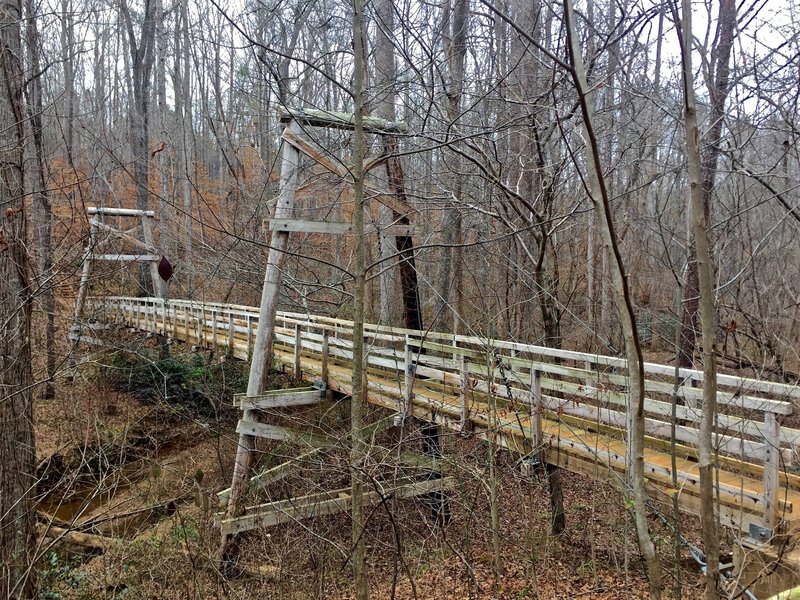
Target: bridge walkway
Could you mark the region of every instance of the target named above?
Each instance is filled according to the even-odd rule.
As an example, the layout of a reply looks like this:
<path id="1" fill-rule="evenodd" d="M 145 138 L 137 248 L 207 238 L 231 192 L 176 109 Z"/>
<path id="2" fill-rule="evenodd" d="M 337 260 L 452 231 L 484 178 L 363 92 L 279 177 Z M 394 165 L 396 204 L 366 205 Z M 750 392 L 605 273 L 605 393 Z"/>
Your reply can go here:
<path id="1" fill-rule="evenodd" d="M 465 435 L 488 437 L 522 457 L 532 457 L 596 479 L 624 486 L 626 463 L 626 432 L 627 365 L 624 359 L 476 337 L 367 325 L 365 329 L 368 351 L 368 401 L 400 414 L 432 421 Z M 800 448 L 800 430 L 781 424 L 793 415 L 800 387 L 728 375 L 717 376 L 719 413 L 714 435 L 718 456 L 718 504 L 721 523 L 763 544 L 779 532 L 794 533 L 800 517 L 800 477 L 790 467 Z M 677 385 L 674 366 L 646 363 L 646 427 L 645 472 L 651 496 L 664 502 L 676 495 L 682 512 L 700 514 L 699 470 L 697 465 L 702 371 L 679 369 Z M 258 324 L 258 309 L 252 307 L 151 298 L 90 298 L 91 318 L 157 334 L 249 361 Z M 345 394 L 351 393 L 352 321 L 279 311 L 275 327 L 274 360 L 310 379 L 325 379 L 330 388 Z"/>

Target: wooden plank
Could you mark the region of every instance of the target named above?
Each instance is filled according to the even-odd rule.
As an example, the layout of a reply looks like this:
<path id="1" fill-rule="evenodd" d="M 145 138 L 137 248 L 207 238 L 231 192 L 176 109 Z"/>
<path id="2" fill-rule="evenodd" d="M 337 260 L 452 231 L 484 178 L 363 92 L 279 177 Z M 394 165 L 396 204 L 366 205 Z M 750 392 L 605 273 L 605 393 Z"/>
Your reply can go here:
<path id="1" fill-rule="evenodd" d="M 269 224 L 270 231 L 278 231 L 300 233 L 313 233 L 343 235 L 353 235 L 352 223 L 336 222 L 312 221 L 289 219 L 270 219 Z M 391 225 L 384 227 L 369 225 L 364 229 L 367 235 L 378 233 L 391 237 L 402 236 L 413 236 L 416 232 L 415 227 L 410 225 Z"/>
<path id="2" fill-rule="evenodd" d="M 93 260 L 116 261 L 122 262 L 153 261 L 158 261 L 161 257 L 154 254 L 91 254 L 88 259 Z"/>
<path id="3" fill-rule="evenodd" d="M 333 514 L 349 510 L 351 503 L 351 487 L 264 504 L 247 508 L 245 515 L 235 518 L 223 519 L 220 524 L 223 534 L 229 535 L 249 530 L 258 527 L 268 527 L 278 524 Z M 439 490 L 453 489 L 457 482 L 452 476 L 398 485 L 389 485 L 379 491 L 371 490 L 364 493 L 363 498 L 365 504 L 379 503 L 384 498 L 392 497 L 404 499 Z"/>
<path id="4" fill-rule="evenodd" d="M 158 250 L 153 246 L 149 245 L 127 233 L 119 230 L 95 219 L 91 219 L 89 223 L 107 232 L 114 238 L 120 238 L 133 245 L 146 251 L 151 254 L 157 254 Z"/>
<path id="5" fill-rule="evenodd" d="M 303 461 L 311 458 L 320 452 L 323 448 L 312 448 L 312 449 L 297 456 L 285 462 L 265 470 L 249 479 L 249 489 L 263 489 L 269 484 L 279 480 L 285 477 L 299 467 Z M 227 488 L 217 493 L 219 507 L 224 510 L 227 504 L 230 493 L 230 488 Z"/>
<path id="6" fill-rule="evenodd" d="M 295 406 L 310 405 L 317 404 L 325 400 L 325 394 L 318 389 L 311 389 L 302 391 L 286 391 L 286 393 L 266 396 L 261 395 L 253 397 L 249 397 L 245 394 L 235 394 L 234 399 L 234 405 L 242 410 L 251 409 L 261 409 L 263 410 Z"/>
<path id="7" fill-rule="evenodd" d="M 143 216 L 151 218 L 155 218 L 155 212 L 150 210 L 143 211 L 143 210 L 119 208 L 107 207 L 99 207 L 89 206 L 87 209 L 87 214 L 92 215 L 123 216 L 139 217 Z"/>
<path id="8" fill-rule="evenodd" d="M 294 121 L 310 126 L 327 127 L 349 130 L 353 130 L 355 125 L 353 113 L 348 113 L 307 108 L 298 109 L 279 106 L 278 111 L 279 120 L 283 123 Z M 363 116 L 363 128 L 365 132 L 383 134 L 400 134 L 409 132 L 407 124 L 397 121 L 391 121 L 377 117 Z"/>
<path id="9" fill-rule="evenodd" d="M 764 495 L 765 499 L 764 514 L 764 526 L 771 530 L 775 527 L 776 521 L 778 501 L 779 478 L 781 463 L 779 425 L 775 414 L 765 413 L 765 439 L 767 447 L 766 457 L 764 461 Z"/>
<path id="10" fill-rule="evenodd" d="M 307 445 L 320 448 L 328 448 L 336 446 L 342 443 L 342 440 L 331 438 L 326 436 L 303 431 L 299 431 L 277 426 L 261 423 L 244 418 L 239 420 L 236 430 L 236 433 L 280 441 L 290 441 L 307 444 Z"/>

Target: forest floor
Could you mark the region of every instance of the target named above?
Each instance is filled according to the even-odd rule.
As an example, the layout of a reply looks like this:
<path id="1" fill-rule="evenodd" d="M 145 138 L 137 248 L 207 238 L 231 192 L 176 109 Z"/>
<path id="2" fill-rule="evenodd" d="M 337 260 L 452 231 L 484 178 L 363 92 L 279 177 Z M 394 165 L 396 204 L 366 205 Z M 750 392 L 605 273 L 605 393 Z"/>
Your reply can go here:
<path id="1" fill-rule="evenodd" d="M 43 538 L 38 569 L 43 599 L 176 598 L 349 598 L 352 594 L 349 560 L 351 527 L 346 513 L 258 530 L 239 537 L 243 576 L 228 581 L 219 576 L 216 560 L 220 530 L 214 526 L 216 492 L 229 486 L 236 445 L 235 423 L 238 415 L 230 406 L 230 392 L 242 382 L 243 366 L 235 360 L 222 365 L 205 355 L 186 355 L 178 388 L 169 386 L 163 365 L 147 372 L 148 382 L 128 364 L 106 356 L 82 367 L 74 383 L 58 382 L 56 398 L 36 403 L 36 434 L 41 476 L 40 531 L 51 521 L 49 537 Z M 647 588 L 626 501 L 616 489 L 571 473 L 562 473 L 567 529 L 559 538 L 548 535 L 550 515 L 546 476 L 523 477 L 510 454 L 498 453 L 499 527 L 501 576 L 496 575 L 487 484 L 487 446 L 477 439 L 443 435 L 443 451 L 458 485 L 450 494 L 451 521 L 444 527 L 430 521 L 430 506 L 420 499 L 395 501 L 369 509 L 367 544 L 371 598 L 424 599 L 477 598 L 605 599 L 645 597 Z M 330 454 L 304 465 L 296 474 L 262 492 L 261 500 L 347 486 L 346 455 Z M 662 559 L 668 598 L 672 596 L 674 576 L 680 574 L 683 598 L 700 597 L 700 575 L 685 548 L 676 562 L 672 532 L 653 517 L 652 528 Z M 260 446 L 264 463 L 301 453 L 304 448 L 272 443 Z M 325 417 L 332 428 L 346 426 L 346 412 L 332 404 Z M 682 517 L 683 533 L 696 542 L 698 526 L 694 519 Z"/>

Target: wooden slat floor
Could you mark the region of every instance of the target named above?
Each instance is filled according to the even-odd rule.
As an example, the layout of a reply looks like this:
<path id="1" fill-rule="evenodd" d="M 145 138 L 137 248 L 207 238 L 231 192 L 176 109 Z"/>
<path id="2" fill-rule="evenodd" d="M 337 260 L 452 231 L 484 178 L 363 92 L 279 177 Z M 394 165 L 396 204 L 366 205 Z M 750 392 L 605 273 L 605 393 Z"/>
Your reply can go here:
<path id="1" fill-rule="evenodd" d="M 543 420 L 543 432 L 545 440 L 545 460 L 571 471 L 610 483 L 624 490 L 626 446 L 620 430 L 616 435 L 599 431 L 599 425 L 577 419 L 549 414 Z M 651 487 L 648 493 L 657 501 L 668 502 L 673 494 L 677 494 L 681 509 L 690 514 L 700 515 L 698 463 L 690 457 L 678 457 L 675 461 L 677 485 L 673 483 L 671 453 L 648 446 L 644 454 L 645 474 Z M 718 473 L 718 494 L 721 524 L 748 534 L 750 524 L 763 525 L 763 482 L 745 472 L 719 468 Z M 524 412 L 497 410 L 495 419 L 490 417 L 491 409 L 484 403 L 474 402 L 470 411 L 471 432 L 467 427 L 467 433 L 485 438 L 494 434 L 497 441 L 511 451 L 524 455 L 530 454 L 530 416 Z M 410 412 L 417 417 L 437 422 L 459 433 L 463 432 L 458 389 L 442 390 L 440 386 L 427 386 L 424 380 L 416 380 Z M 400 382 L 396 374 L 372 368 L 369 375 L 369 402 L 397 411 L 402 393 Z M 787 530 L 793 531 L 800 511 L 800 493 L 784 484 L 779 491 L 779 513 Z M 350 369 L 341 364 L 329 363 L 329 386 L 338 392 L 348 394 L 352 391 Z M 318 377 L 321 373 L 321 361 L 305 351 L 301 356 L 301 368 L 306 377 Z M 275 349 L 276 359 L 291 369 L 294 362 L 294 351 L 292 347 L 277 345 Z M 758 471 L 761 466 L 745 464 L 741 467 Z"/>

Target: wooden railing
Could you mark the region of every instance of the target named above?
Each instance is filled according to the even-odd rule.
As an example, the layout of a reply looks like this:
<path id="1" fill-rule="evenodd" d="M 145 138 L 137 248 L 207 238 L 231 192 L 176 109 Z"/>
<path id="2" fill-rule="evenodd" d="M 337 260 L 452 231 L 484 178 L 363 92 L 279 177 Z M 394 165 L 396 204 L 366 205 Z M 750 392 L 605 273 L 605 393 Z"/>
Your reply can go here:
<path id="1" fill-rule="evenodd" d="M 376 376 L 369 381 L 370 390 L 395 398 L 394 408 L 401 417 L 423 402 L 428 409 L 453 413 L 455 407 L 441 398 L 454 398 L 456 415 L 451 415 L 461 428 L 496 426 L 524 440 L 518 448 L 536 452 L 552 442 L 545 432 L 547 422 L 567 422 L 580 429 L 624 439 L 626 430 L 627 362 L 621 358 L 477 337 L 397 328 L 368 324 L 364 330 L 369 365 Z M 793 411 L 793 400 L 800 399 L 800 387 L 722 374 L 717 377 L 719 413 L 715 419 L 714 442 L 722 469 L 745 473 L 762 481 L 763 490 L 728 489 L 722 481 L 722 491 L 759 507 L 764 527 L 771 530 L 791 505 L 778 491 L 800 488 L 800 478 L 786 470 L 800 450 L 800 430 L 780 425 Z M 97 317 L 216 350 L 244 359 L 250 359 L 258 323 L 258 309 L 244 306 L 148 298 L 113 297 L 92 299 L 91 306 Z M 685 458 L 697 458 L 703 372 L 654 363 L 644 363 L 647 447 L 668 453 L 674 448 Z M 352 359 L 352 321 L 341 319 L 279 311 L 274 336 L 275 348 L 298 374 L 304 357 L 314 356 L 321 366 L 317 374 L 326 381 L 331 364 L 345 364 Z M 653 463 L 647 476 L 663 482 L 672 474 L 668 466 Z M 425 399 L 416 397 L 415 388 L 425 388 Z M 490 405 L 494 414 L 486 417 Z"/>

